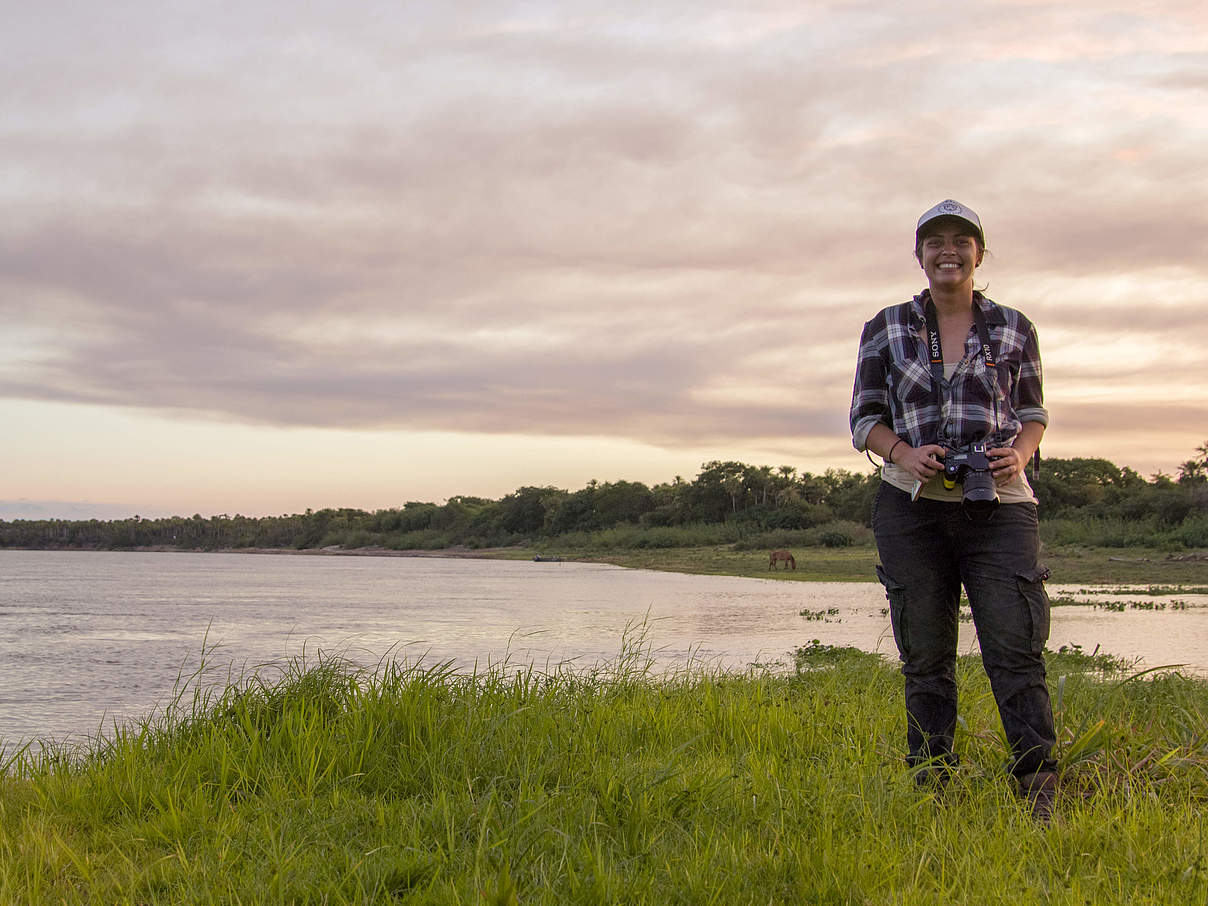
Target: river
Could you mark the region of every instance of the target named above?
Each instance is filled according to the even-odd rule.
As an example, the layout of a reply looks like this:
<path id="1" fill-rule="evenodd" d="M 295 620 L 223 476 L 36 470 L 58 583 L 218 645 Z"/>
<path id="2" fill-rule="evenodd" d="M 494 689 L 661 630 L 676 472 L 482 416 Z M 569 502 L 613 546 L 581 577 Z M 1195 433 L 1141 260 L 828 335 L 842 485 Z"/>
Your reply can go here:
<path id="1" fill-rule="evenodd" d="M 370 667 L 386 658 L 452 663 L 465 670 L 501 664 L 587 668 L 616 661 L 626 637 L 643 647 L 657 671 L 679 670 L 691 665 L 742 671 L 756 665 L 790 667 L 794 648 L 814 640 L 895 655 L 883 590 L 875 583 L 814 583 L 665 573 L 592 564 L 471 559 L 172 553 L 0 551 L 0 743 L 89 737 L 164 708 L 181 676 L 195 672 L 204 657 L 213 681 L 299 656 L 338 655 Z M 1139 667 L 1179 664 L 1208 675 L 1208 595 L 1182 595 L 1161 599 L 1104 595 L 1103 601 L 1182 601 L 1179 609 L 1106 611 L 1088 607 L 1054 607 L 1050 647 L 1073 644 L 1139 660 Z M 976 650 L 972 624 L 961 626 L 961 650 Z M 1071 591 L 1051 586 L 1051 595 Z"/>

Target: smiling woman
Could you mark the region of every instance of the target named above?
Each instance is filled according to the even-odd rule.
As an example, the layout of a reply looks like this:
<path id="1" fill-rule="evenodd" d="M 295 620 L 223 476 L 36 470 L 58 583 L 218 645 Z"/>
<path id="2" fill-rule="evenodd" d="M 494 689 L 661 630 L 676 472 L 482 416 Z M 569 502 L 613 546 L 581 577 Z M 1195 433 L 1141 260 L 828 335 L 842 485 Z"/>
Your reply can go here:
<path id="1" fill-rule="evenodd" d="M 878 452 L 887 461 L 874 505 L 873 526 L 881 562 L 876 570 L 888 594 L 894 637 L 904 666 L 908 759 L 920 782 L 946 783 L 957 756 L 953 748 L 957 719 L 956 657 L 959 602 L 963 584 L 978 631 L 983 660 L 1012 751 L 1011 770 L 1039 818 L 1049 818 L 1056 782 L 1054 721 L 1046 681 L 1043 653 L 1049 630 L 1049 607 L 1043 584 L 1049 572 L 1038 564 L 1039 540 L 1036 502 L 1022 470 L 1037 448 L 1047 420 L 1042 398 L 1039 353 L 1034 329 L 1024 316 L 989 300 L 973 288 L 974 274 L 984 255 L 985 237 L 978 214 L 949 199 L 924 212 L 916 226 L 915 251 L 929 288 L 909 302 L 886 309 L 864 326 L 852 404 L 851 425 L 856 448 Z"/>

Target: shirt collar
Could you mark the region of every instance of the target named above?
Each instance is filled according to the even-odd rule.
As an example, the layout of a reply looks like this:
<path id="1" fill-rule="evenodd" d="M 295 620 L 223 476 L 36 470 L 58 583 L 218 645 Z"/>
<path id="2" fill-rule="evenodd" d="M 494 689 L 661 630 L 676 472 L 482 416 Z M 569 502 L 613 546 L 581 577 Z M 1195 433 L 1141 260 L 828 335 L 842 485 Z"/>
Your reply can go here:
<path id="1" fill-rule="evenodd" d="M 1000 326 L 1006 324 L 1006 319 L 998 304 L 987 298 L 979 290 L 974 290 L 973 295 L 974 304 L 978 305 L 985 316 L 987 325 L 991 327 Z M 930 289 L 924 289 L 921 293 L 913 297 L 911 301 L 911 308 L 912 320 L 916 328 L 921 327 L 925 324 L 924 312 L 926 303 L 930 300 Z"/>

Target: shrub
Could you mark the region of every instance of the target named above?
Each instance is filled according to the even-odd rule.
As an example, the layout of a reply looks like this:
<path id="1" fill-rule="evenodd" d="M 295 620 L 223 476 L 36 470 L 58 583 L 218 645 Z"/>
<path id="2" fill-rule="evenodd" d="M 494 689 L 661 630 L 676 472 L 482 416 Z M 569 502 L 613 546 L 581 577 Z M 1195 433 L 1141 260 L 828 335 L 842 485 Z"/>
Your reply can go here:
<path id="1" fill-rule="evenodd" d="M 845 547 L 855 545 L 873 545 L 874 537 L 870 528 L 862 524 L 846 520 L 835 520 L 825 525 L 815 528 L 806 533 L 807 543 L 811 545 L 832 548 Z"/>
<path id="2" fill-rule="evenodd" d="M 430 529 L 425 529 L 394 533 L 384 537 L 382 541 L 383 546 L 391 550 L 435 550 L 444 548 L 449 546 L 448 534 Z"/>
<path id="3" fill-rule="evenodd" d="M 819 538 L 819 542 L 822 546 L 830 548 L 837 548 L 848 547 L 853 544 L 853 540 L 851 536 L 843 532 L 834 530 L 823 532 Z"/>
<path id="4" fill-rule="evenodd" d="M 1171 534 L 1184 547 L 1190 549 L 1208 548 L 1208 515 L 1199 515 L 1187 519 L 1179 528 L 1174 530 Z"/>

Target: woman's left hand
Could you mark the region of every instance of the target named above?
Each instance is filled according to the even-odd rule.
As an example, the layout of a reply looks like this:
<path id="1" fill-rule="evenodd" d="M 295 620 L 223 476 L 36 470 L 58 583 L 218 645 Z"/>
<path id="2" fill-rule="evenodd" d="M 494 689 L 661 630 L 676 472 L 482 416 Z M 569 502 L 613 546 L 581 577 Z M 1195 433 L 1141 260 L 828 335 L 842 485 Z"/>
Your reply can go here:
<path id="1" fill-rule="evenodd" d="M 1000 447 L 987 450 L 987 455 L 990 460 L 990 468 L 996 484 L 1003 485 L 1013 480 L 1023 473 L 1026 463 L 1020 452 L 1013 447 Z"/>

